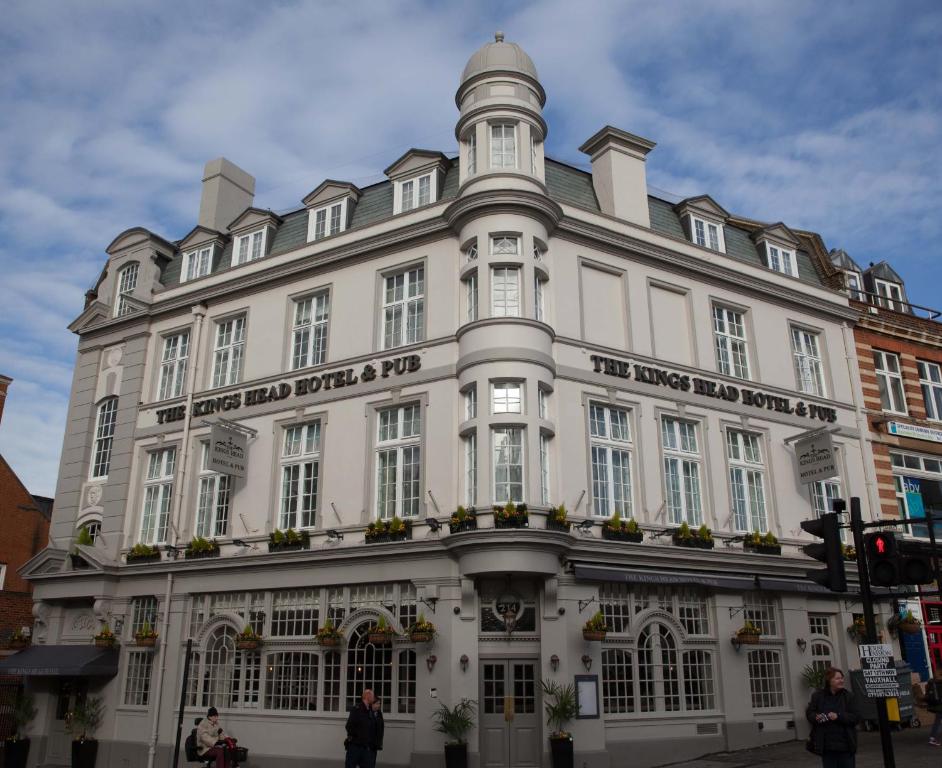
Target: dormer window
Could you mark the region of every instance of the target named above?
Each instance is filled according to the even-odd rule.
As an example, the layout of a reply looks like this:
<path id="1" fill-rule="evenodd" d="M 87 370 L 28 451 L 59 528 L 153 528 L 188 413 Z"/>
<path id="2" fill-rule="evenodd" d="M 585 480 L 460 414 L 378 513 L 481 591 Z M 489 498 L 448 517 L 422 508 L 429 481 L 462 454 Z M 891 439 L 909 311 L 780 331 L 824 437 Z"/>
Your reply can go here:
<path id="1" fill-rule="evenodd" d="M 183 281 L 189 281 L 206 275 L 210 273 L 212 246 L 207 246 L 185 253 L 184 257 Z"/>
<path id="2" fill-rule="evenodd" d="M 317 240 L 344 231 L 346 227 L 345 219 L 346 199 L 311 211 L 309 221 L 309 233 L 308 240 Z"/>
<path id="3" fill-rule="evenodd" d="M 855 271 L 845 271 L 845 282 L 850 298 L 860 301 L 866 301 L 862 288 L 862 279 L 860 273 Z"/>
<path id="4" fill-rule="evenodd" d="M 767 243 L 768 264 L 770 269 L 793 277 L 797 276 L 797 272 L 795 268 L 795 255 L 793 251 L 787 250 L 777 246 Z"/>
<path id="5" fill-rule="evenodd" d="M 236 264 L 241 265 L 260 258 L 265 255 L 266 243 L 266 230 L 264 228 L 254 232 L 236 237 L 235 248 L 236 260 Z"/>
<path id="6" fill-rule="evenodd" d="M 396 198 L 395 213 L 402 213 L 426 205 L 434 201 L 436 195 L 435 184 L 435 174 L 430 173 L 419 177 L 397 182 L 395 193 Z"/>
<path id="7" fill-rule="evenodd" d="M 898 283 L 877 279 L 874 280 L 875 291 L 878 295 L 877 304 L 896 311 L 903 311 L 903 303 L 902 288 Z"/>
<path id="8" fill-rule="evenodd" d="M 722 225 L 691 215 L 691 231 L 693 241 L 698 245 L 709 248 L 716 251 L 725 252 L 725 245 Z"/>
<path id="9" fill-rule="evenodd" d="M 118 317 L 129 314 L 134 311 L 133 305 L 128 301 L 126 297 L 131 295 L 135 289 L 137 284 L 139 269 L 139 265 L 135 262 L 129 264 L 122 268 L 118 274 L 118 285 L 114 311 L 116 317 Z"/>
<path id="10" fill-rule="evenodd" d="M 490 125 L 491 145 L 491 168 L 508 168 L 513 169 L 517 167 L 516 144 L 516 126 L 512 123 L 499 123 Z"/>

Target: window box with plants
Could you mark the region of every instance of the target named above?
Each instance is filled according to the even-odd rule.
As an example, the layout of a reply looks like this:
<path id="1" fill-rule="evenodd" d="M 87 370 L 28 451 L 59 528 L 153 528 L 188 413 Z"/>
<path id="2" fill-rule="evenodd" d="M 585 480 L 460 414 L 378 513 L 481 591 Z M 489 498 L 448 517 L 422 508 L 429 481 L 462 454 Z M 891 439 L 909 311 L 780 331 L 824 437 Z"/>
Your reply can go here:
<path id="1" fill-rule="evenodd" d="M 75 709 L 67 713 L 65 717 L 65 728 L 72 737 L 71 754 L 71 768 L 94 768 L 97 756 L 98 743 L 94 736 L 95 732 L 101 724 L 104 713 L 104 705 L 101 697 L 89 696 L 76 705 Z"/>
<path id="2" fill-rule="evenodd" d="M 78 531 L 74 546 L 69 556 L 71 563 L 73 569 L 85 569 L 89 567 L 89 563 L 84 559 L 77 546 L 94 547 L 94 541 L 87 527 L 83 525 Z"/>
<path id="3" fill-rule="evenodd" d="M 741 644 L 745 644 L 754 645 L 759 643 L 762 634 L 760 628 L 752 622 L 747 620 L 736 632 L 736 639 Z"/>
<path id="4" fill-rule="evenodd" d="M 545 681 L 541 681 L 544 698 L 544 707 L 547 718 L 547 724 L 553 728 L 549 736 L 551 757 L 553 768 L 573 768 L 574 759 L 572 734 L 564 729 L 568 723 L 579 714 L 574 684 L 563 685 L 556 681 Z"/>
<path id="5" fill-rule="evenodd" d="M 564 532 L 570 532 L 572 523 L 567 520 L 567 511 L 564 504 L 560 504 L 558 507 L 554 507 L 549 510 L 546 520 L 546 529 Z"/>
<path id="6" fill-rule="evenodd" d="M 395 630 L 390 626 L 384 616 L 380 615 L 375 623 L 368 630 L 368 642 L 374 645 L 389 645 L 396 634 Z"/>
<path id="7" fill-rule="evenodd" d="M 99 633 L 93 637 L 93 642 L 97 647 L 106 648 L 113 648 L 117 643 L 117 639 L 110 627 L 107 623 L 103 624 Z"/>
<path id="8" fill-rule="evenodd" d="M 608 629 L 602 612 L 598 611 L 584 624 L 583 631 L 583 636 L 586 641 L 601 641 L 605 639 Z"/>
<path id="9" fill-rule="evenodd" d="M 327 619 L 324 625 L 317 630 L 315 637 L 317 643 L 324 647 L 337 647 L 341 644 L 343 637 L 337 630 L 331 620 Z"/>
<path id="10" fill-rule="evenodd" d="M 627 520 L 622 519 L 620 512 L 616 511 L 612 517 L 605 521 L 602 527 L 602 538 L 607 540 L 626 541 L 636 543 L 642 543 L 644 534 L 637 522 L 632 517 Z"/>
<path id="11" fill-rule="evenodd" d="M 426 643 L 431 642 L 435 635 L 436 631 L 434 624 L 426 620 L 423 614 L 420 613 L 417 620 L 409 629 L 409 635 L 412 642 L 417 643 Z"/>
<path id="12" fill-rule="evenodd" d="M 694 532 L 685 521 L 672 534 L 673 545 L 686 547 L 708 549 L 713 549 L 715 544 L 711 531 L 705 524 L 701 526 Z"/>
<path id="13" fill-rule="evenodd" d="M 249 651 L 257 650 L 263 643 L 263 638 L 249 625 L 247 625 L 236 637 L 236 650 Z"/>
<path id="14" fill-rule="evenodd" d="M 25 768 L 28 758 L 30 746 L 30 738 L 24 734 L 37 713 L 34 701 L 31 695 L 21 691 L 17 695 L 13 703 L 12 714 L 12 734 L 7 737 L 4 742 L 4 768 Z"/>
<path id="15" fill-rule="evenodd" d="M 452 534 L 456 533 L 477 530 L 477 520 L 474 508 L 467 508 L 459 505 L 449 520 L 449 529 Z"/>
<path id="16" fill-rule="evenodd" d="M 21 650 L 29 647 L 31 643 L 31 635 L 23 631 L 26 627 L 22 628 L 14 629 L 11 635 L 9 645 L 11 649 L 17 650 Z"/>
<path id="17" fill-rule="evenodd" d="M 135 634 L 135 642 L 138 647 L 147 647 L 152 648 L 156 645 L 158 634 L 152 627 L 149 622 L 145 621 L 139 630 Z"/>
<path id="18" fill-rule="evenodd" d="M 310 536 L 308 530 L 301 530 L 297 532 L 290 528 L 284 531 L 277 529 L 269 535 L 268 552 L 296 551 L 310 549 Z"/>
<path id="19" fill-rule="evenodd" d="M 746 535 L 744 541 L 744 550 L 756 552 L 762 554 L 781 555 L 782 549 L 776 537 L 770 531 L 763 535 L 757 531 Z"/>
<path id="20" fill-rule="evenodd" d="M 432 719 L 434 723 L 434 730 L 445 735 L 447 740 L 444 747 L 446 768 L 467 768 L 468 763 L 467 754 L 467 735 L 474 728 L 476 709 L 476 702 L 468 699 L 462 699 L 453 707 L 448 707 L 445 703 L 441 702 L 438 709 L 432 713 Z"/>
<path id="21" fill-rule="evenodd" d="M 184 550 L 184 555 L 185 559 L 200 559 L 220 556 L 220 548 L 216 539 L 209 540 L 203 537 L 198 536 L 193 538 Z"/>
<path id="22" fill-rule="evenodd" d="M 527 506 L 523 503 L 517 504 L 509 500 L 504 506 L 496 505 L 493 508 L 494 522 L 494 527 L 500 529 L 516 529 L 529 527 L 528 512 Z"/>
<path id="23" fill-rule="evenodd" d="M 372 522 L 368 525 L 365 535 L 365 543 L 380 543 L 412 540 L 412 525 L 410 520 L 403 520 L 397 516 L 389 520 L 380 520 Z"/>
<path id="24" fill-rule="evenodd" d="M 161 554 L 158 546 L 139 543 L 133 546 L 126 554 L 126 560 L 127 564 L 161 561 Z"/>

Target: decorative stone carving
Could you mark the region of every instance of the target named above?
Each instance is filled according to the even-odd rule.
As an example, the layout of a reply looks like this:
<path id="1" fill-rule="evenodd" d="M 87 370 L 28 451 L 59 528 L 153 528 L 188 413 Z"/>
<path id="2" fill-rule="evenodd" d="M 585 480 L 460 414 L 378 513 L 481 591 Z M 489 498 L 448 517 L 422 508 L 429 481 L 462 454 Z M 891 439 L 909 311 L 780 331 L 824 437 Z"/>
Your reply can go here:
<path id="1" fill-rule="evenodd" d="M 123 365 L 121 365 L 124 349 L 122 344 L 105 350 L 102 361 L 102 367 L 99 373 L 96 389 L 95 402 L 99 402 L 102 398 L 119 395 L 123 378 Z"/>
<path id="2" fill-rule="evenodd" d="M 86 508 L 99 508 L 99 504 L 101 500 L 103 492 L 102 486 L 98 485 L 89 485 L 86 490 Z"/>
<path id="3" fill-rule="evenodd" d="M 95 600 L 93 607 L 94 616 L 97 621 L 102 624 L 110 622 L 111 612 L 111 600 L 100 598 Z"/>
<path id="4" fill-rule="evenodd" d="M 94 634 L 97 627 L 94 616 L 90 613 L 86 612 L 75 614 L 70 628 L 71 632 L 78 634 Z"/>
<path id="5" fill-rule="evenodd" d="M 48 629 L 48 615 L 49 609 L 48 605 L 42 602 L 34 602 L 32 609 L 32 613 L 34 620 L 32 637 L 34 642 L 39 643 L 45 642 Z"/>

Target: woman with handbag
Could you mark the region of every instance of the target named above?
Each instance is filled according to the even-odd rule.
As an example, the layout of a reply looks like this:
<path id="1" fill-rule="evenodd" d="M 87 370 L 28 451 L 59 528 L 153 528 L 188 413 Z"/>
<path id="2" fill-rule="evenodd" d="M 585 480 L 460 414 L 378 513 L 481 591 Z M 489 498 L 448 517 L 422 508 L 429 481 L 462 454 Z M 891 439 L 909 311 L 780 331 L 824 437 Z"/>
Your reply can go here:
<path id="1" fill-rule="evenodd" d="M 855 706 L 853 697 L 844 687 L 844 674 L 840 669 L 830 668 L 825 671 L 825 683 L 823 688 L 814 692 L 806 710 L 806 718 L 812 725 L 812 731 L 807 743 L 807 749 L 821 756 L 823 768 L 854 768 L 857 745 L 856 726 L 860 719 L 859 713 Z"/>

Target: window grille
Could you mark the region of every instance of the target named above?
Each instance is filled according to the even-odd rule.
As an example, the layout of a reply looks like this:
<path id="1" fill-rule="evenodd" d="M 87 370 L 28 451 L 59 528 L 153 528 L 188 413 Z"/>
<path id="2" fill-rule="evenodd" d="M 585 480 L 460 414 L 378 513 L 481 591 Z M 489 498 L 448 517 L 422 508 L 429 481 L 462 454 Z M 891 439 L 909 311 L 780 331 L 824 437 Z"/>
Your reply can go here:
<path id="1" fill-rule="evenodd" d="M 762 709 L 783 707 L 785 704 L 783 678 L 780 652 L 776 650 L 756 650 L 748 652 L 748 670 L 752 705 L 754 709 Z"/>
<path id="2" fill-rule="evenodd" d="M 128 654 L 128 659 L 124 701 L 124 705 L 139 706 L 148 706 L 149 698 L 153 660 L 154 654 L 148 651 L 130 650 Z"/>
<path id="3" fill-rule="evenodd" d="M 317 711 L 318 683 L 318 669 L 319 659 L 316 653 L 293 651 L 266 654 L 266 667 L 267 665 L 264 709 L 275 710 L 304 711 Z"/>

